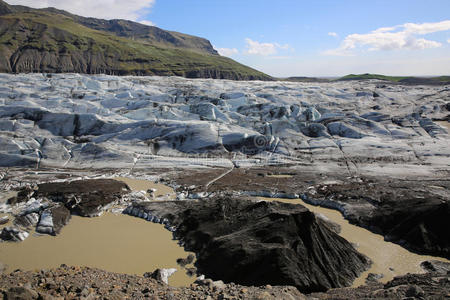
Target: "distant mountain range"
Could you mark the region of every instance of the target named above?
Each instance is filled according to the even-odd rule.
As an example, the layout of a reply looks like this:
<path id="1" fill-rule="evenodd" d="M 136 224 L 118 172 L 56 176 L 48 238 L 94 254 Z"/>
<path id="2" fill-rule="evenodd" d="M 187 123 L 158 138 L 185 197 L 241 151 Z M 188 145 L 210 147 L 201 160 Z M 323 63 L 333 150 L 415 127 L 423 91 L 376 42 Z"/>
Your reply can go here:
<path id="1" fill-rule="evenodd" d="M 377 74 L 372 74 L 367 73 L 363 74 L 350 74 L 342 77 L 330 78 L 308 77 L 291 77 L 280 79 L 281 80 L 296 82 L 327 82 L 340 81 L 363 80 L 367 80 L 374 79 L 394 83 L 417 85 L 423 84 L 426 85 L 439 85 L 450 84 L 450 76 L 423 77 L 405 76 L 389 76 Z"/>
<path id="2" fill-rule="evenodd" d="M 10 5 L 0 0 L 0 72 L 12 73 L 31 72 L 50 72 L 54 73 L 71 72 L 93 74 L 101 73 L 119 75 L 174 75 L 192 78 L 213 78 L 243 80 L 273 80 L 270 76 L 241 64 L 229 58 L 220 56 L 207 39 L 176 32 L 163 30 L 159 28 L 125 20 L 105 20 L 78 16 L 55 8 L 35 9 L 23 6 Z"/>
<path id="3" fill-rule="evenodd" d="M 355 80 L 364 80 L 375 79 L 406 84 L 450 84 L 450 76 L 425 77 L 403 76 L 388 76 L 376 74 L 371 74 L 367 73 L 365 74 L 359 74 L 357 75 L 353 74 L 347 75 L 338 79 L 338 80 L 342 81 Z"/>

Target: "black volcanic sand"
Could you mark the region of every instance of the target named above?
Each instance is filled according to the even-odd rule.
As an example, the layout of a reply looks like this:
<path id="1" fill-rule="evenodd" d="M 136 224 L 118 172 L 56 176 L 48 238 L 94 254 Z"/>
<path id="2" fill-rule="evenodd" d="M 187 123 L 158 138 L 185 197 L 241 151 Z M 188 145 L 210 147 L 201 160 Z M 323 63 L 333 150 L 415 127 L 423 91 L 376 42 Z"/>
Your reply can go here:
<path id="1" fill-rule="evenodd" d="M 282 193 L 288 196 L 299 195 L 308 203 L 334 208 L 339 207 L 347 219 L 352 223 L 366 228 L 376 233 L 381 234 L 388 240 L 400 244 L 410 250 L 419 253 L 450 258 L 450 236 L 447 231 L 450 226 L 450 180 L 446 177 L 408 179 L 372 177 L 361 177 L 346 178 L 344 183 L 341 175 L 332 175 L 322 176 L 322 174 L 304 172 L 286 167 L 287 168 L 261 168 L 237 169 L 210 185 L 207 190 L 211 192 L 235 191 L 252 192 Z M 205 184 L 225 171 L 220 169 L 192 171 L 188 174 L 178 173 L 171 176 L 170 180 L 183 188 L 195 185 L 194 193 L 206 190 Z M 290 174 L 289 178 L 272 178 L 270 174 Z M 323 185 L 324 181 L 334 182 Z"/>
<path id="2" fill-rule="evenodd" d="M 195 201 L 134 204 L 138 208 L 167 217 L 173 225 L 178 225 L 177 237 L 185 242 L 185 249 L 197 253 L 196 266 L 201 274 L 205 274 L 207 278 L 246 285 L 291 285 L 306 293 L 324 291 L 331 288 L 349 286 L 355 278 L 369 266 L 370 262 L 365 256 L 357 252 L 352 245 L 323 223 L 317 221 L 315 215 L 303 206 L 276 202 L 258 202 L 227 197 Z"/>

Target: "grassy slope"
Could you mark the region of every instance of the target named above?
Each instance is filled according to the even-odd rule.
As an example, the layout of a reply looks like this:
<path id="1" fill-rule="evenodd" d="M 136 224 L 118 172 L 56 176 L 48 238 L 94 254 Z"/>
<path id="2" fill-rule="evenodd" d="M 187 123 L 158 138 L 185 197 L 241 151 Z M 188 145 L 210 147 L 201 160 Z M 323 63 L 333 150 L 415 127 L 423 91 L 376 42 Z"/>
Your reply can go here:
<path id="1" fill-rule="evenodd" d="M 397 76 L 388 76 L 376 74 L 352 74 L 341 77 L 337 80 L 364 80 L 373 79 L 384 80 L 389 81 L 396 82 L 409 77 L 403 76 L 405 77 Z"/>
<path id="2" fill-rule="evenodd" d="M 358 75 L 352 74 L 344 76 L 338 79 L 339 81 L 354 80 L 362 80 L 375 79 L 393 82 L 403 83 L 422 84 L 420 83 L 427 84 L 446 84 L 450 83 L 450 76 L 427 77 L 427 78 L 408 76 L 388 76 L 376 74 L 360 74 Z"/>
<path id="3" fill-rule="evenodd" d="M 133 74 L 137 71 L 153 74 L 179 75 L 183 76 L 190 72 L 198 70 L 215 70 L 237 74 L 242 77 L 258 79 L 272 79 L 267 75 L 238 63 L 228 58 L 215 55 L 209 55 L 183 49 L 179 49 L 158 47 L 147 43 L 117 36 L 107 32 L 94 30 L 76 23 L 73 19 L 63 15 L 47 12 L 38 11 L 8 14 L 0 17 L 0 24 L 4 24 L 0 33 L 0 53 L 12 53 L 22 49 L 33 49 L 67 55 L 72 52 L 89 51 L 95 53 L 101 53 L 106 57 L 119 58 L 117 67 L 125 73 Z M 26 33 L 21 34 L 20 29 Z M 20 30 L 16 30 L 19 25 Z"/>
<path id="4" fill-rule="evenodd" d="M 277 79 L 281 81 L 298 82 L 312 82 L 310 83 L 319 82 L 330 82 L 330 80 L 325 78 L 312 77 L 296 76 L 295 77 L 279 78 Z"/>
<path id="5" fill-rule="evenodd" d="M 206 39 L 177 32 L 163 30 L 157 27 L 145 25 L 131 21 L 118 19 L 112 20 L 105 20 L 93 18 L 88 18 L 72 14 L 65 11 L 52 8 L 46 8 L 37 10 L 25 7 L 13 6 L 13 10 L 16 12 L 21 12 L 44 11 L 69 17 L 77 23 L 92 29 L 111 33 L 117 36 L 143 41 L 159 47 L 184 48 L 204 54 L 219 54 L 213 48 L 209 41 Z"/>

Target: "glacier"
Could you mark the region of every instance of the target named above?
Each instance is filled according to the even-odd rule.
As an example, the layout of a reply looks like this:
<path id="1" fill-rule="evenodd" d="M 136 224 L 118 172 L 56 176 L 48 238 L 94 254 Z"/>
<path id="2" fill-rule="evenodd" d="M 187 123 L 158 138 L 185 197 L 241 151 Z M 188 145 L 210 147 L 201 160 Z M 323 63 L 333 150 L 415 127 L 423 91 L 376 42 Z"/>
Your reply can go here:
<path id="1" fill-rule="evenodd" d="M 149 77 L 66 74 L 0 74 L 0 167 L 107 168 L 147 168 L 152 167 L 233 166 L 290 164 L 307 168 L 340 170 L 346 174 L 381 172 L 416 172 L 423 174 L 448 171 L 450 164 L 450 138 L 447 128 L 450 114 L 450 88 L 446 86 L 410 86 L 384 83 L 376 80 L 320 83 L 243 81 L 204 79 L 188 79 L 177 77 Z"/>

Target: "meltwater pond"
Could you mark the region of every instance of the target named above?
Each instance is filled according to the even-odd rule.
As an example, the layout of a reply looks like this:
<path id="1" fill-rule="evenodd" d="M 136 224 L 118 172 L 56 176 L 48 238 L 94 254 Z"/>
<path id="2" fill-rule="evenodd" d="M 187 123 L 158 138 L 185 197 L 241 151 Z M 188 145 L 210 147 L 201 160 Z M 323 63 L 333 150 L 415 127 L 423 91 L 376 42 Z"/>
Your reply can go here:
<path id="1" fill-rule="evenodd" d="M 101 217 L 89 218 L 72 216 L 68 224 L 63 228 L 58 236 L 40 235 L 33 233 L 23 242 L 0 242 L 0 262 L 8 265 L 7 273 L 17 269 L 27 270 L 46 269 L 60 266 L 62 264 L 94 267 L 113 272 L 141 275 L 146 272 L 151 272 L 158 268 L 175 268 L 178 270 L 169 279 L 169 284 L 175 286 L 187 286 L 194 282 L 195 277 L 189 277 L 184 269 L 177 265 L 176 260 L 180 258 L 186 258 L 190 253 L 185 251 L 172 237 L 172 233 L 165 229 L 162 224 L 157 224 L 125 215 L 118 215 L 111 213 L 105 213 Z M 134 190 L 146 190 L 154 187 L 156 196 L 164 195 L 170 198 L 173 192 L 169 187 L 149 181 L 124 178 L 119 178 L 124 181 Z M 11 226 L 12 221 L 2 226 Z"/>
<path id="2" fill-rule="evenodd" d="M 57 237 L 45 235 L 40 236 L 32 235 L 23 242 L 15 243 L 0 243 L 0 261 L 8 265 L 8 272 L 16 269 L 29 270 L 54 268 L 62 264 L 94 267 L 114 272 L 141 275 L 146 272 L 150 272 L 158 268 L 177 268 L 177 272 L 169 278 L 169 284 L 176 286 L 186 286 L 194 281 L 195 277 L 189 277 L 186 273 L 176 262 L 177 258 L 186 258 L 189 254 L 172 239 L 172 234 L 161 225 L 125 215 L 117 215 L 110 213 L 106 213 L 100 217 L 92 218 L 85 218 L 74 216 Z"/>
<path id="3" fill-rule="evenodd" d="M 176 194 L 172 188 L 163 184 L 159 183 L 155 183 L 149 180 L 124 177 L 116 177 L 115 180 L 121 181 L 127 184 L 132 190 L 137 191 L 147 191 L 150 189 L 155 189 L 154 196 L 157 197 L 164 197 L 168 200 L 172 200 L 176 198 Z"/>

